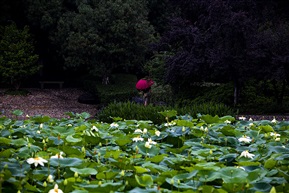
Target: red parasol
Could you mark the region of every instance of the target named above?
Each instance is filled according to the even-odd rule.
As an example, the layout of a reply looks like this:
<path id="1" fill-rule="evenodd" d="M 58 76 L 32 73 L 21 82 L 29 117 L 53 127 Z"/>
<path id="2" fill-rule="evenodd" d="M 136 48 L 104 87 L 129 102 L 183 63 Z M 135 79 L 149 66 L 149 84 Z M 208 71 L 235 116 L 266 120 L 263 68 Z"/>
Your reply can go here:
<path id="1" fill-rule="evenodd" d="M 141 79 L 136 83 L 136 89 L 140 90 L 144 90 L 150 87 L 154 84 L 153 80 L 149 80 Z"/>

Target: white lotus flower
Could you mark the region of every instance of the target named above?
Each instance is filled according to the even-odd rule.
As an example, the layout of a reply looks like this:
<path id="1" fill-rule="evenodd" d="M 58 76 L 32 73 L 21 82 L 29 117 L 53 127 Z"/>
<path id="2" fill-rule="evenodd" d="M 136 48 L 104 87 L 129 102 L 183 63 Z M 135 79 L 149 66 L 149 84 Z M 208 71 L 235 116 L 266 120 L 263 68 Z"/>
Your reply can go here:
<path id="1" fill-rule="evenodd" d="M 27 159 L 27 163 L 30 164 L 34 164 L 36 168 L 38 165 L 38 164 L 42 166 L 44 166 L 44 163 L 47 163 L 48 161 L 40 157 L 34 157 L 36 158 L 31 158 Z"/>
<path id="2" fill-rule="evenodd" d="M 200 128 L 201 131 L 208 132 L 208 127 L 205 127 L 205 129 L 202 125 Z"/>
<path id="3" fill-rule="evenodd" d="M 149 149 L 153 146 L 147 141 L 145 144 L 145 147 Z"/>
<path id="4" fill-rule="evenodd" d="M 145 128 L 144 127 L 143 134 L 146 134 L 148 130 Z"/>
<path id="5" fill-rule="evenodd" d="M 241 166 L 236 166 L 236 167 L 245 171 L 245 168 Z"/>
<path id="6" fill-rule="evenodd" d="M 249 118 L 249 121 L 253 121 L 253 119 L 251 118 Z"/>
<path id="7" fill-rule="evenodd" d="M 111 123 L 110 126 L 111 127 L 115 128 L 119 126 L 117 123 Z"/>
<path id="8" fill-rule="evenodd" d="M 251 138 L 245 135 L 238 139 L 239 142 L 241 142 L 249 143 L 253 140 Z"/>
<path id="9" fill-rule="evenodd" d="M 47 178 L 47 181 L 51 183 L 54 182 L 53 176 L 51 175 L 50 174 Z"/>
<path id="10" fill-rule="evenodd" d="M 246 157 L 252 159 L 255 155 L 248 152 L 248 150 L 246 150 L 242 152 L 240 156 L 242 157 Z"/>
<path id="11" fill-rule="evenodd" d="M 270 135 L 271 136 L 273 136 L 275 138 L 282 136 L 281 135 L 275 132 L 271 132 Z"/>
<path id="12" fill-rule="evenodd" d="M 42 122 L 39 126 L 40 130 L 41 129 L 43 128 L 43 124 Z"/>
<path id="13" fill-rule="evenodd" d="M 54 188 L 49 191 L 48 193 L 62 193 L 64 192 L 60 189 L 59 189 L 57 184 L 55 184 Z"/>
<path id="14" fill-rule="evenodd" d="M 229 120 L 225 120 L 224 123 L 230 124 L 232 122 Z"/>
<path id="15" fill-rule="evenodd" d="M 56 155 L 49 157 L 51 158 L 62 159 L 64 157 L 62 155 L 65 153 L 61 152 L 59 154 L 57 153 Z"/>
<path id="16" fill-rule="evenodd" d="M 155 135 L 159 137 L 161 133 L 160 131 L 156 130 L 155 133 Z"/>
<path id="17" fill-rule="evenodd" d="M 275 116 L 271 122 L 273 123 L 277 123 L 277 119 L 276 121 Z"/>
<path id="18" fill-rule="evenodd" d="M 97 127 L 95 126 L 94 125 L 91 129 L 91 131 L 99 132 L 97 131 L 99 131 Z"/>
<path id="19" fill-rule="evenodd" d="M 150 138 L 148 140 L 149 144 L 157 145 L 156 144 L 158 143 L 154 141 Z"/>
<path id="20" fill-rule="evenodd" d="M 242 121 L 246 120 L 246 117 L 242 116 L 238 118 L 240 119 L 238 120 L 244 120 Z"/>
<path id="21" fill-rule="evenodd" d="M 135 136 L 132 140 L 135 142 L 142 141 L 144 140 L 142 137 L 138 136 L 136 138 Z"/>
<path id="22" fill-rule="evenodd" d="M 137 129 L 133 132 L 136 133 L 142 133 L 144 132 L 140 129 Z"/>
<path id="23" fill-rule="evenodd" d="M 278 141 L 276 142 L 280 141 L 280 138 L 276 138 L 275 141 Z"/>

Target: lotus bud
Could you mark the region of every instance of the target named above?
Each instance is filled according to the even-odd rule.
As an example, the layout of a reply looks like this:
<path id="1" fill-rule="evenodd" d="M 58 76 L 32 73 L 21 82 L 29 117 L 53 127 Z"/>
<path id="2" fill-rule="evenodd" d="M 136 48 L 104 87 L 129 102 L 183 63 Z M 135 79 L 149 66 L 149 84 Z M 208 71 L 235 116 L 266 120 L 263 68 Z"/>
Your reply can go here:
<path id="1" fill-rule="evenodd" d="M 43 183 L 43 187 L 47 187 L 47 184 L 45 180 Z"/>
<path id="2" fill-rule="evenodd" d="M 4 167 L 4 169 L 7 169 L 8 168 L 8 164 L 5 164 Z"/>
<path id="3" fill-rule="evenodd" d="M 19 191 L 18 189 L 17 193 L 21 193 L 20 189 Z"/>
<path id="4" fill-rule="evenodd" d="M 174 180 L 172 179 L 171 178 L 170 182 L 173 186 L 174 183 Z"/>
<path id="5" fill-rule="evenodd" d="M 63 183 L 65 187 L 68 183 L 67 179 L 66 178 L 63 182 Z"/>
<path id="6" fill-rule="evenodd" d="M 99 180 L 98 185 L 102 185 L 102 182 L 100 181 Z"/>
<path id="7" fill-rule="evenodd" d="M 85 147 L 83 145 L 82 149 L 81 149 L 84 154 L 86 153 Z"/>
<path id="8" fill-rule="evenodd" d="M 125 173 L 123 169 L 120 173 L 120 174 L 122 177 L 126 174 Z"/>
<path id="9" fill-rule="evenodd" d="M 78 172 L 75 172 L 74 175 L 75 178 L 78 178 Z"/>
<path id="10" fill-rule="evenodd" d="M 39 126 L 40 130 L 41 129 L 43 128 L 43 124 L 42 122 Z"/>
<path id="11" fill-rule="evenodd" d="M 186 130 L 184 126 L 182 128 L 182 132 L 186 132 L 184 131 Z"/>

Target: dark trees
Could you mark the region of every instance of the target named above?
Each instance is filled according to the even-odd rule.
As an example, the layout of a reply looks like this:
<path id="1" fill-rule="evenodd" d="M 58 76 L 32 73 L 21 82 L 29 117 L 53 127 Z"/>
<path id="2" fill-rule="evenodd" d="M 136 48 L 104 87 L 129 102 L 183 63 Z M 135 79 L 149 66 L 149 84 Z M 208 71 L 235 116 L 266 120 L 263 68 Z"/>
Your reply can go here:
<path id="1" fill-rule="evenodd" d="M 126 0 L 114 1 L 110 0 L 90 1 L 81 0 L 77 1 L 53 0 L 53 2 L 47 1 L 34 1 L 28 0 L 29 4 L 30 21 L 37 25 L 45 33 L 46 31 L 49 40 L 56 49 L 58 54 L 64 62 L 64 67 L 77 70 L 81 69 L 85 69 L 95 76 L 99 76 L 106 80 L 110 73 L 116 69 L 125 71 L 129 71 L 133 66 L 143 64 L 147 53 L 147 45 L 152 42 L 153 38 L 154 30 L 147 19 L 148 14 L 147 5 L 145 0 Z"/>
<path id="2" fill-rule="evenodd" d="M 37 63 L 38 55 L 34 53 L 34 46 L 30 36 L 29 29 L 26 25 L 23 30 L 18 28 L 14 23 L 5 27 L 4 26 L 2 33 L 0 33 L 0 74 L 4 82 L 13 85 L 15 89 L 19 89 L 22 82 L 24 80 L 38 71 L 40 66 Z"/>
<path id="3" fill-rule="evenodd" d="M 166 63 L 166 81 L 172 85 L 176 90 L 188 85 L 193 81 L 202 82 L 200 81 L 217 80 L 219 82 L 231 80 L 235 82 L 235 96 L 234 105 L 238 102 L 239 87 L 241 79 L 247 75 L 248 67 L 250 64 L 248 61 L 250 46 L 250 40 L 253 30 L 253 20 L 248 16 L 246 12 L 240 9 L 236 9 L 228 2 L 217 0 L 204 1 L 200 0 L 190 2 L 188 1 L 180 1 L 179 6 L 185 10 L 183 13 L 188 13 L 180 17 L 172 20 L 171 27 L 169 31 L 164 34 L 157 47 L 161 51 L 167 50 L 174 53 L 173 56 L 167 58 Z"/>

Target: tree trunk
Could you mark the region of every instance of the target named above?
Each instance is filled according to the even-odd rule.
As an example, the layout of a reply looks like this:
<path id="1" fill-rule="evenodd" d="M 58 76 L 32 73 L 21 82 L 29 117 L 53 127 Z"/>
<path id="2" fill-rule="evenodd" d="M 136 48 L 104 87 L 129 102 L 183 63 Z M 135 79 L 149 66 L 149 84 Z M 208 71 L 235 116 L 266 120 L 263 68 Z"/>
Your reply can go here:
<path id="1" fill-rule="evenodd" d="M 240 87 L 239 82 L 240 81 L 236 80 L 234 82 L 234 106 L 235 106 L 239 103 L 239 99 Z"/>
<path id="2" fill-rule="evenodd" d="M 109 78 L 109 76 L 108 75 L 104 75 L 102 79 L 102 84 L 107 85 L 110 83 Z"/>
<path id="3" fill-rule="evenodd" d="M 287 80 L 284 80 L 282 81 L 281 90 L 278 89 L 278 82 L 274 80 L 272 83 L 274 88 L 274 91 L 275 95 L 274 93 L 275 99 L 277 104 L 282 106 L 283 104 L 283 100 L 286 87 L 287 82 L 285 81 Z"/>

